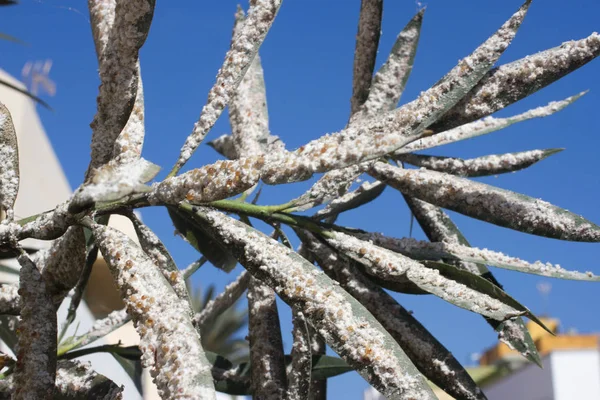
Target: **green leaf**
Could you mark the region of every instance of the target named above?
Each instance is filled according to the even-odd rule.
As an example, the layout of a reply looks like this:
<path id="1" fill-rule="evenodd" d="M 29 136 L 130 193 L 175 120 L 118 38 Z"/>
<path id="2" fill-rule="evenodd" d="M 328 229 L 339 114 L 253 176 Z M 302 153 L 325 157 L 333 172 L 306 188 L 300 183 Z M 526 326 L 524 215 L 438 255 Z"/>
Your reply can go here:
<path id="1" fill-rule="evenodd" d="M 475 177 L 495 175 L 513 172 L 526 168 L 554 154 L 561 152 L 563 149 L 553 149 L 535 150 L 483 156 L 470 159 L 414 154 L 408 154 L 397 156 L 396 159 L 409 164 L 422 168 L 464 177 Z"/>
<path id="2" fill-rule="evenodd" d="M 384 163 L 374 163 L 368 173 L 407 195 L 412 196 L 427 202 L 477 219 L 508 228 L 535 235 L 571 241 L 600 242 L 600 227 L 582 217 L 538 199 L 470 180 L 434 171 L 400 169 Z"/>
<path id="3" fill-rule="evenodd" d="M 237 265 L 237 260 L 232 256 L 231 252 L 202 229 L 201 225 L 195 221 L 192 215 L 186 213 L 177 208 L 168 206 L 167 208 L 170 217 L 176 229 L 185 239 L 189 243 L 209 261 L 214 266 L 227 272 L 231 271 Z"/>

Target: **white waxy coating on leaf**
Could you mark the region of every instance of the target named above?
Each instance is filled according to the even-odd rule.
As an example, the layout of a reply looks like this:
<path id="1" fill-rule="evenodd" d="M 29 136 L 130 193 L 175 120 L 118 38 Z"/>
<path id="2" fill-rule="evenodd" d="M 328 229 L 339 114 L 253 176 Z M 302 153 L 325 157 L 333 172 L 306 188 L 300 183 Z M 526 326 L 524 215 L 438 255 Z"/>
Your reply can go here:
<path id="1" fill-rule="evenodd" d="M 19 187 L 19 166 L 17 138 L 11 115 L 9 111 L 4 104 L 0 103 L 0 207 L 6 211 L 8 219 L 12 221 L 13 212 L 12 210 L 16 199 Z"/>
<path id="2" fill-rule="evenodd" d="M 140 65 L 138 59 L 137 72 L 137 88 L 135 101 L 128 120 L 125 126 L 115 141 L 113 151 L 113 157 L 117 162 L 125 164 L 138 160 L 141 156 L 145 136 L 144 113 L 144 96 Z"/>
<path id="3" fill-rule="evenodd" d="M 340 283 L 342 287 L 368 309 L 395 339 L 419 369 L 432 381 L 456 398 L 473 399 L 481 399 L 481 391 L 460 364 L 444 346 L 430 333 L 403 307 L 380 287 L 370 280 L 348 261 L 317 240 L 309 233 L 304 233 L 307 239 L 303 241 L 314 255 L 320 265 L 328 275 Z M 451 372 L 450 376 L 441 370 L 442 366 Z M 442 362 L 438 366 L 435 361 Z"/>
<path id="4" fill-rule="evenodd" d="M 381 31 L 381 27 L 383 7 L 383 0 L 362 0 L 361 4 L 355 48 L 353 70 L 353 91 L 351 101 L 351 114 L 356 113 L 367 98 L 371 84 L 377 53 Z"/>
<path id="5" fill-rule="evenodd" d="M 251 3 L 246 20 L 233 38 L 231 46 L 225 57 L 225 60 L 217 75 L 216 82 L 209 92 L 207 103 L 203 108 L 199 119 L 194 126 L 193 130 L 186 140 L 180 152 L 180 156 L 176 163 L 177 170 L 185 164 L 213 126 L 226 106 L 250 65 L 273 22 L 276 16 L 282 0 L 258 0 Z"/>
<path id="6" fill-rule="evenodd" d="M 526 168 L 551 155 L 563 149 L 548 149 L 546 150 L 533 150 L 520 152 L 490 155 L 469 159 L 412 154 L 398 156 L 398 159 L 415 166 L 459 176 L 470 177 L 486 176 L 517 171 Z"/>
<path id="7" fill-rule="evenodd" d="M 46 283 L 48 292 L 51 294 L 54 303 L 57 308 L 68 293 L 77 283 L 86 262 L 86 248 L 85 235 L 82 227 L 78 226 L 71 226 L 64 235 L 54 241 L 48 249 L 35 253 L 34 260 L 41 270 L 42 275 Z"/>
<path id="8" fill-rule="evenodd" d="M 289 304 L 299 307 L 308 320 L 325 339 L 329 345 L 374 386 L 390 399 L 431 399 L 435 398 L 421 376 L 393 340 L 359 303 L 337 286 L 328 278 L 291 250 L 255 230 L 216 211 L 201 209 L 215 234 L 235 252 L 242 264 L 253 274 L 268 282 L 276 291 L 281 298 Z"/>
<path id="9" fill-rule="evenodd" d="M 77 344 L 77 347 L 82 347 L 104 337 L 124 325 L 130 321 L 131 317 L 127 314 L 126 309 L 113 311 L 109 315 L 104 318 L 96 320 L 90 330 L 84 334 L 74 339 Z"/>
<path id="10" fill-rule="evenodd" d="M 367 99 L 364 104 L 360 107 L 360 111 L 354 114 L 352 118 L 353 121 L 362 118 L 371 118 L 383 111 L 391 110 L 396 107 L 401 96 L 411 71 L 418 44 L 423 16 L 425 9 L 421 9 L 410 21 L 399 34 L 386 61 L 373 78 Z"/>
<path id="11" fill-rule="evenodd" d="M 154 10 L 154 0 L 131 0 L 118 2 L 115 6 L 113 1 L 102 1 L 90 2 L 91 9 L 92 23 L 101 25 L 92 29 L 95 36 L 99 62 L 99 73 L 101 81 L 97 103 L 97 112 L 91 125 L 93 131 L 91 148 L 92 152 L 88 173 L 108 162 L 113 156 L 115 142 L 130 118 L 136 99 L 139 79 L 138 58 L 138 53 L 145 41 L 149 30 Z"/>
<path id="12" fill-rule="evenodd" d="M 131 194 L 151 190 L 143 184 L 154 178 L 161 168 L 143 158 L 130 160 L 127 164 L 123 164 L 117 160 L 112 160 L 108 163 L 93 171 L 90 176 L 89 182 L 79 188 L 74 195 L 69 208 L 74 211 L 78 211 L 95 202 L 104 201 L 102 202 L 117 200 Z"/>
<path id="13" fill-rule="evenodd" d="M 75 360 L 62 360 L 58 362 L 56 377 L 56 390 L 66 398 L 86 398 L 91 399 L 92 393 L 94 399 L 111 400 L 118 400 L 123 398 L 122 393 L 124 389 L 105 377 L 97 373 L 92 369 L 90 364 Z"/>
<path id="14" fill-rule="evenodd" d="M 336 199 L 334 199 L 321 210 L 315 213 L 315 218 L 323 219 L 332 216 L 336 215 L 343 211 L 349 210 L 358 206 L 357 202 L 364 198 L 372 200 L 385 189 L 385 185 L 378 181 L 373 182 L 364 182 L 355 190 L 344 195 Z"/>
<path id="15" fill-rule="evenodd" d="M 254 390 L 253 396 L 258 399 L 273 400 L 285 398 L 287 386 L 282 338 L 275 293 L 268 285 L 251 276 L 247 293 L 249 317 L 248 326 L 248 336 L 250 347 L 250 361 L 252 365 L 252 382 Z"/>
<path id="16" fill-rule="evenodd" d="M 593 33 L 588 37 L 580 40 L 565 42 L 561 46 L 538 53 L 499 67 L 492 70 L 479 82 L 477 86 L 437 123 L 431 127 L 434 131 L 442 131 L 480 118 L 491 114 L 535 92 L 580 67 L 600 55 L 600 34 Z"/>
<path id="17" fill-rule="evenodd" d="M 14 284 L 2 284 L 0 287 L 0 314 L 17 315 L 20 311 L 20 303 L 21 305 L 20 297 L 18 294 L 18 285 Z"/>
<path id="18" fill-rule="evenodd" d="M 415 170 L 400 169 L 384 163 L 378 162 L 372 165 L 369 174 L 407 195 L 413 196 L 430 203 L 475 218 L 501 226 L 537 235 L 565 240 L 595 242 L 600 241 L 600 227 L 579 216 L 544 201 L 481 183 L 443 173 L 423 169 Z"/>
<path id="19" fill-rule="evenodd" d="M 545 106 L 538 107 L 512 117 L 502 118 L 487 117 L 480 120 L 468 123 L 428 137 L 422 138 L 407 145 L 395 153 L 400 154 L 408 153 L 440 146 L 472 138 L 497 131 L 505 128 L 515 123 L 520 122 L 534 118 L 547 117 L 563 109 L 585 94 L 587 92 L 582 92 L 577 95 L 569 97 L 563 100 L 551 102 Z"/>
<path id="20" fill-rule="evenodd" d="M 45 282 L 36 266 L 26 254 L 22 254 L 17 258 L 21 266 L 19 279 L 20 283 L 19 292 L 21 299 L 20 321 L 18 331 L 17 362 L 15 372 L 15 389 L 12 398 L 16 400 L 52 400 L 53 396 L 56 375 L 57 329 L 57 322 L 56 311 L 50 295 L 47 291 Z"/>
<path id="21" fill-rule="evenodd" d="M 189 317 L 189 312 L 181 312 L 190 306 L 184 301 L 178 298 L 162 274 L 143 250 L 124 234 L 112 228 L 100 225 L 92 225 L 92 231 L 96 242 L 113 275 L 114 279 L 141 338 L 142 365 L 151 369 L 151 374 L 162 397 L 182 399 L 215 399 L 215 394 L 209 365 L 202 348 L 199 334 L 193 326 Z"/>
<path id="22" fill-rule="evenodd" d="M 338 199 L 345 194 L 352 184 L 362 172 L 359 166 L 355 165 L 348 167 L 328 172 L 316 182 L 308 191 L 298 198 L 292 201 L 294 204 L 294 211 L 303 211 L 327 202 Z"/>
<path id="23" fill-rule="evenodd" d="M 408 281 L 412 282 L 422 289 L 460 307 L 500 321 L 518 314 L 516 309 L 501 301 L 442 275 L 437 270 L 426 267 L 417 261 L 374 244 L 340 232 L 332 232 L 333 238 L 327 239 L 328 243 L 338 251 L 354 259 L 366 267 L 367 273 L 383 280 L 402 283 Z"/>
<path id="24" fill-rule="evenodd" d="M 291 354 L 291 367 L 288 374 L 288 389 L 286 395 L 287 400 L 301 400 L 305 399 L 310 389 L 311 383 L 312 357 L 309 328 L 306 319 L 301 311 L 293 308 L 293 327 L 292 334 L 293 340 Z"/>
<path id="25" fill-rule="evenodd" d="M 378 234 L 358 234 L 361 239 L 371 241 L 381 247 L 418 259 L 430 259 L 451 258 L 470 262 L 486 264 L 497 267 L 543 276 L 577 280 L 600 280 L 600 277 L 588 272 L 569 271 L 557 264 L 545 263 L 541 261 L 530 262 L 495 251 L 451 243 L 437 242 L 433 243 L 407 238 L 394 238 Z"/>

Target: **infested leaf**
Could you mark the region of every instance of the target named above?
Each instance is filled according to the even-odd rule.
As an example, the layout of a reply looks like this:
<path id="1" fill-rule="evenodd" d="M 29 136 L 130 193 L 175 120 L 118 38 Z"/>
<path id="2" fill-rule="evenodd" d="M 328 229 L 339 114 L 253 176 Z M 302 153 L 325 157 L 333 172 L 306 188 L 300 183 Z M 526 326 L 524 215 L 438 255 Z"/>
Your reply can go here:
<path id="1" fill-rule="evenodd" d="M 12 220 L 13 216 L 13 209 L 16 199 L 19 187 L 19 167 L 18 146 L 16 133 L 10 112 L 4 104 L 0 103 L 0 207 L 7 213 L 7 217 Z"/>
<path id="2" fill-rule="evenodd" d="M 409 170 L 397 168 L 385 163 L 374 163 L 369 171 L 372 176 L 384 182 L 405 194 L 438 206 L 455 211 L 470 217 L 508 228 L 535 235 L 564 240 L 587 242 L 600 242 L 600 227 L 580 216 L 541 200 L 481 183 L 439 172 L 424 170 Z"/>
<path id="3" fill-rule="evenodd" d="M 144 184 L 153 179 L 160 172 L 160 167 L 142 158 L 141 158 L 125 164 L 111 162 L 100 167 L 93 172 L 90 182 L 82 186 L 74 195 L 68 208 L 72 212 L 80 211 L 88 207 L 97 202 L 107 202 L 116 200 L 135 193 L 149 192 L 152 189 Z"/>
<path id="4" fill-rule="evenodd" d="M 466 159 L 415 154 L 408 154 L 397 156 L 398 160 L 418 167 L 464 177 L 475 177 L 495 175 L 513 172 L 526 168 L 552 155 L 560 152 L 565 149 L 547 149 L 543 150 L 533 150 L 513 153 L 509 153 L 483 156 L 471 159 Z"/>

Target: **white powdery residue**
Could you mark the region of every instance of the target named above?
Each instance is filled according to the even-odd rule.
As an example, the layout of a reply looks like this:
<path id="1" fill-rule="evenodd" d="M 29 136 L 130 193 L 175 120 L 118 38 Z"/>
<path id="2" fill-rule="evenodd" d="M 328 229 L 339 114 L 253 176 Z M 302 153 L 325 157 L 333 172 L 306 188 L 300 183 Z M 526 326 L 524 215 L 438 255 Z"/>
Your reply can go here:
<path id="1" fill-rule="evenodd" d="M 399 159 L 413 165 L 436 171 L 447 173 L 460 176 L 473 177 L 485 175 L 493 175 L 516 171 L 527 167 L 545 158 L 547 152 L 543 150 L 533 150 L 529 151 L 491 155 L 484 156 L 471 159 L 464 159 L 448 157 L 425 156 L 413 154 L 409 154 L 399 157 Z"/>
<path id="2" fill-rule="evenodd" d="M 234 304 L 241 296 L 247 288 L 250 280 L 251 276 L 247 271 L 243 271 L 235 280 L 226 286 L 220 294 L 206 304 L 202 311 L 196 314 L 193 320 L 194 324 L 201 329 L 205 325 L 213 321 L 219 315 Z"/>
<path id="3" fill-rule="evenodd" d="M 557 264 L 545 263 L 541 261 L 530 262 L 495 251 L 462 245 L 455 243 L 430 242 L 420 241 L 410 238 L 395 238 L 377 234 L 372 233 L 364 235 L 357 235 L 363 239 L 371 241 L 379 246 L 414 258 L 434 260 L 445 258 L 452 258 L 464 261 L 485 264 L 508 269 L 550 277 L 559 277 L 567 279 L 584 280 L 600 280 L 600 277 L 594 275 L 590 272 L 581 272 L 566 270 Z"/>
<path id="4" fill-rule="evenodd" d="M 580 40 L 565 42 L 561 46 L 541 52 L 499 67 L 489 72 L 465 98 L 439 122 L 439 127 L 453 127 L 491 114 L 555 81 L 592 60 L 600 54 L 600 34 L 593 33 L 588 37 Z"/>
<path id="5" fill-rule="evenodd" d="M 293 308 L 293 329 L 292 331 L 293 341 L 291 353 L 291 364 L 288 373 L 288 388 L 286 398 L 289 400 L 304 400 L 309 392 L 311 384 L 312 354 L 310 340 L 310 335 L 307 321 L 303 313 L 296 308 Z"/>
<path id="6" fill-rule="evenodd" d="M 128 314 L 131 315 L 141 339 L 140 345 L 143 366 L 151 368 L 151 372 L 161 397 L 182 399 L 215 398 L 215 394 L 210 371 L 210 365 L 206 359 L 201 344 L 199 334 L 193 326 L 186 310 L 189 306 L 186 302 L 179 299 L 151 259 L 130 239 L 124 234 L 114 229 L 99 225 L 92 225 L 92 231 L 96 242 L 113 275 L 115 281 L 126 304 Z"/>
<path id="7" fill-rule="evenodd" d="M 483 135 L 503 129 L 515 123 L 524 121 L 529 119 L 549 116 L 556 112 L 561 110 L 582 96 L 585 92 L 579 94 L 560 101 L 553 101 L 548 104 L 508 118 L 500 118 L 488 117 L 456 127 L 429 137 L 420 139 L 409 144 L 397 151 L 396 154 L 403 154 L 440 146 L 455 142 L 472 138 Z"/>
<path id="8" fill-rule="evenodd" d="M 149 30 L 154 10 L 154 0 L 131 0 L 117 3 L 114 7 L 114 18 L 108 10 L 106 18 L 113 18 L 112 22 L 102 20 L 100 14 L 92 16 L 92 23 L 98 23 L 103 26 L 92 28 L 96 38 L 97 51 L 99 56 L 99 73 L 101 81 L 97 103 L 97 112 L 91 124 L 93 132 L 91 149 L 92 153 L 88 173 L 110 161 L 113 156 L 116 140 L 126 126 L 132 111 L 131 104 L 135 102 L 137 95 L 139 77 L 138 60 L 138 53 L 145 41 Z M 106 4 L 107 8 L 113 7 L 112 2 Z M 109 28 L 109 32 L 101 31 Z"/>
<path id="9" fill-rule="evenodd" d="M 122 399 L 122 394 L 123 388 L 110 381 L 105 377 L 95 372 L 89 363 L 85 363 L 77 360 L 62 360 L 58 362 L 56 374 L 56 390 L 67 398 L 91 398 L 92 394 L 94 398 L 106 400 L 117 400 Z"/>
<path id="10" fill-rule="evenodd" d="M 47 291 L 45 283 L 36 266 L 26 254 L 22 254 L 17 258 L 21 266 L 19 278 L 19 294 L 21 298 L 20 320 L 18 331 L 18 344 L 16 350 L 17 360 L 15 372 L 15 383 L 16 387 L 12 398 L 17 400 L 46 399 L 52 398 L 56 378 L 57 326 L 56 311 L 50 295 Z"/>
<path id="11" fill-rule="evenodd" d="M 136 192 L 145 191 L 149 191 L 143 184 L 153 179 L 161 168 L 142 158 L 139 159 L 133 159 L 129 163 L 123 164 L 116 160 L 112 160 L 106 164 L 91 172 L 89 181 L 78 189 L 74 195 L 70 206 L 72 210 L 77 211 L 90 205 L 94 202 L 103 201 L 111 201 L 116 200 Z"/>
<path id="12" fill-rule="evenodd" d="M 10 112 L 4 104 L 0 103 L 0 206 L 7 214 L 7 219 L 12 221 L 13 213 L 12 209 L 16 200 L 19 187 L 19 162 L 17 137 Z"/>
<path id="13" fill-rule="evenodd" d="M 109 315 L 102 319 L 96 320 L 90 330 L 85 336 L 96 339 L 103 337 L 129 321 L 130 317 L 127 313 L 125 309 L 111 312 Z M 91 343 L 91 340 L 87 340 L 86 343 Z"/>
<path id="14" fill-rule="evenodd" d="M 54 241 L 50 247 L 46 250 L 36 253 L 34 260 L 41 270 L 42 275 L 46 283 L 48 291 L 52 296 L 55 306 L 58 307 L 67 294 L 77 283 L 85 265 L 86 257 L 86 246 L 85 235 L 82 227 L 78 226 L 71 226 L 64 235 Z"/>
<path id="15" fill-rule="evenodd" d="M 20 307 L 20 297 L 18 294 L 18 286 L 15 284 L 2 284 L 0 287 L 0 313 L 3 314 L 15 315 L 19 313 Z"/>
<path id="16" fill-rule="evenodd" d="M 383 7 L 383 0 L 362 0 L 361 5 L 358 24 L 358 31 L 356 37 L 356 42 L 353 69 L 353 91 L 351 99 L 351 114 L 356 113 L 367 98 L 371 84 L 373 72 L 375 64 L 381 31 L 381 27 Z"/>
<path id="17" fill-rule="evenodd" d="M 185 281 L 181 273 L 172 259 L 167 249 L 154 232 L 139 219 L 134 213 L 130 213 L 129 218 L 133 224 L 142 248 L 148 256 L 152 259 L 176 294 L 181 300 L 190 303 L 189 311 L 191 312 L 191 302 Z M 190 314 L 190 317 L 194 315 Z"/>
<path id="18" fill-rule="evenodd" d="M 443 173 L 423 169 L 417 170 L 400 169 L 384 163 L 379 162 L 373 164 L 368 173 L 375 178 L 381 180 L 403 193 L 451 210 L 501 226 L 542 236 L 567 240 L 596 242 L 600 240 L 600 227 L 576 215 L 559 208 L 547 202 L 481 183 Z"/>
<path id="19" fill-rule="evenodd" d="M 513 320 L 508 320 L 503 322 L 503 329 L 499 332 L 498 336 L 499 340 L 506 344 L 510 348 L 514 350 L 513 342 L 522 343 L 527 344 L 525 333 L 517 323 Z"/>
<path id="20" fill-rule="evenodd" d="M 361 118 L 371 118 L 383 111 L 391 110 L 396 107 L 403 91 L 411 71 L 419 39 L 422 20 L 425 9 L 421 9 L 411 20 L 399 34 L 385 63 L 374 76 L 368 97 L 358 113 L 354 114 L 351 122 Z"/>
<path id="21" fill-rule="evenodd" d="M 382 279 L 402 282 L 406 281 L 405 274 L 412 268 L 418 268 L 421 264 L 411 259 L 374 245 L 347 234 L 339 232 L 333 232 L 334 238 L 327 239 L 327 242 L 338 251 L 344 253 L 363 264 L 368 268 L 370 274 Z"/>
<path id="22" fill-rule="evenodd" d="M 368 309 L 398 343 L 418 368 L 427 373 L 430 380 L 439 385 L 444 385 L 446 391 L 457 398 L 473 399 L 478 398 L 472 395 L 481 392 L 449 351 L 432 335 L 402 306 L 379 286 L 375 284 L 349 262 L 338 255 L 308 232 L 304 232 L 303 242 L 315 257 L 320 265 L 330 276 L 338 281 L 342 287 Z M 432 365 L 431 359 L 445 359 L 446 364 L 452 371 L 452 377 L 441 373 Z"/>
<path id="23" fill-rule="evenodd" d="M 451 370 L 444 361 L 436 359 L 432 360 L 433 365 L 446 375 L 453 376 L 455 375 L 454 371 Z"/>
<path id="24" fill-rule="evenodd" d="M 315 218 L 322 219 L 353 207 L 349 206 L 362 197 L 367 195 L 370 193 L 376 193 L 381 192 L 385 186 L 382 182 L 374 181 L 376 182 L 364 182 L 357 189 L 338 198 L 333 200 L 324 208 L 315 213 Z"/>
<path id="25" fill-rule="evenodd" d="M 144 115 L 144 94 L 139 61 L 138 59 L 137 70 L 137 88 L 135 101 L 129 118 L 125 126 L 115 141 L 113 151 L 113 158 L 118 162 L 122 164 L 133 162 L 141 157 L 145 134 Z"/>
<path id="26" fill-rule="evenodd" d="M 338 199 L 346 193 L 349 188 L 362 172 L 360 167 L 356 165 L 328 172 L 323 176 L 305 193 L 300 197 L 292 201 L 295 205 L 293 210 L 297 211 L 302 211 L 330 201 Z"/>
<path id="27" fill-rule="evenodd" d="M 250 360 L 252 364 L 252 379 L 254 390 L 253 394 L 256 398 L 273 399 L 281 399 L 285 397 L 287 383 L 282 339 L 275 292 L 269 286 L 257 279 L 252 277 L 249 282 L 247 295 L 249 316 L 248 325 L 248 336 L 250 347 Z"/>
<path id="28" fill-rule="evenodd" d="M 19 239 L 28 238 L 32 238 L 44 240 L 51 240 L 62 236 L 69 227 L 78 221 L 72 214 L 68 212 L 69 200 L 57 206 L 53 211 L 44 213 L 39 216 L 33 221 L 27 223 L 21 227 L 15 224 L 11 224 L 11 229 L 17 230 Z M 1 233 L 2 226 L 0 226 Z"/>
<path id="29" fill-rule="evenodd" d="M 299 306 L 302 312 L 333 349 L 382 391 L 389 396 L 403 396 L 414 399 L 429 399 L 433 396 L 421 386 L 423 382 L 416 369 L 402 365 L 393 346 L 388 345 L 389 338 L 380 330 L 363 318 L 357 316 L 353 311 L 356 306 L 345 292 L 303 259 L 285 247 L 244 225 L 216 211 L 205 209 L 206 216 L 215 234 L 222 240 L 237 248 L 240 253 L 242 264 L 254 274 L 265 279 L 288 304 Z"/>
<path id="30" fill-rule="evenodd" d="M 260 45 L 264 39 L 274 20 L 282 0 L 257 0 L 251 4 L 247 17 L 233 39 L 230 48 L 225 57 L 225 61 L 218 73 L 215 85 L 211 88 L 206 105 L 202 109 L 199 119 L 195 124 L 192 132 L 185 141 L 176 165 L 178 168 L 185 164 L 217 120 L 226 106 L 257 52 Z"/>
<path id="31" fill-rule="evenodd" d="M 205 202 L 227 198 L 241 193 L 255 185 L 260 180 L 260 171 L 265 161 L 264 155 L 236 160 L 224 161 L 220 160 L 213 164 L 189 171 L 183 174 L 169 178 L 153 186 L 153 191 L 148 198 L 151 203 L 159 203 L 164 202 L 174 204 L 184 200 L 194 203 Z"/>
<path id="32" fill-rule="evenodd" d="M 92 30 L 98 58 L 100 59 L 109 41 L 110 34 L 115 17 L 116 0 L 88 0 L 88 6 L 90 14 Z"/>

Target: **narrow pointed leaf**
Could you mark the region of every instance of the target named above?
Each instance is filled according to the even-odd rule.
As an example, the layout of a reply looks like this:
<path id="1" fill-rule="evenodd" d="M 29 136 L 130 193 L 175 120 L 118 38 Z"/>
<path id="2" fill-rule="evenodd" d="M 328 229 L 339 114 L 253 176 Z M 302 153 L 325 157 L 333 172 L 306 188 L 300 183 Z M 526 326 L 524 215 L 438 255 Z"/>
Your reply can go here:
<path id="1" fill-rule="evenodd" d="M 392 112 L 384 114 L 379 118 L 365 120 L 350 126 L 342 131 L 311 141 L 294 152 L 281 153 L 266 158 L 261 173 L 261 179 L 268 184 L 276 184 L 306 180 L 317 172 L 324 172 L 372 160 L 395 151 L 409 143 L 422 137 L 427 134 L 426 129 L 456 104 L 484 75 L 498 59 L 511 42 L 524 18 L 530 3 L 528 0 L 499 30 L 441 79 L 436 85 L 424 92 L 415 100 Z"/>
<path id="2" fill-rule="evenodd" d="M 57 325 L 57 318 L 52 298 L 37 267 L 24 252 L 17 258 L 21 267 L 19 279 L 19 292 L 21 301 L 17 356 L 17 362 L 15 372 L 15 390 L 12 398 L 17 400 L 34 399 L 52 399 L 56 377 Z"/>
<path id="3" fill-rule="evenodd" d="M 490 289 L 485 283 L 493 285 L 484 279 L 469 273 L 469 276 L 458 274 L 451 275 L 444 270 L 429 266 L 369 242 L 341 232 L 330 232 L 327 243 L 341 253 L 364 265 L 368 274 L 383 280 L 401 282 L 410 281 L 423 290 L 457 306 L 500 321 L 516 316 L 528 310 L 522 306 L 516 307 L 513 303 L 507 302 L 501 293 Z"/>
<path id="4" fill-rule="evenodd" d="M 339 215 L 340 213 L 357 208 L 374 200 L 385 190 L 386 186 L 385 184 L 375 181 L 377 182 L 365 182 L 357 189 L 339 198 L 332 201 L 324 208 L 315 214 L 314 218 L 324 219 Z"/>
<path id="5" fill-rule="evenodd" d="M 465 215 L 504 227 L 540 236 L 570 241 L 593 242 L 600 242 L 600 227 L 575 214 L 544 201 L 496 187 L 447 174 L 433 171 L 400 169 L 384 163 L 374 163 L 368 173 L 407 195 L 412 196 L 435 205 L 455 211 Z"/>
<path id="6" fill-rule="evenodd" d="M 302 257 L 258 231 L 238 221 L 232 219 L 216 211 L 199 207 L 197 214 L 220 240 L 228 244 L 245 268 L 256 277 L 269 284 L 286 303 L 300 308 L 310 323 L 325 339 L 331 348 L 339 354 L 370 383 L 390 399 L 420 398 L 425 399 L 433 399 L 434 395 L 411 362 L 394 340 L 363 306 Z"/>
<path id="7" fill-rule="evenodd" d="M 15 203 L 19 187 L 19 163 L 17 137 L 10 112 L 4 104 L 0 103 L 0 207 L 6 212 L 8 217 L 12 219 L 14 203 Z"/>
<path id="8" fill-rule="evenodd" d="M 228 103 L 231 97 L 250 66 L 277 15 L 282 0 L 258 0 L 251 3 L 247 18 L 233 38 L 230 48 L 227 53 L 222 67 L 219 71 L 214 85 L 209 92 L 207 103 L 203 108 L 191 134 L 187 138 L 182 148 L 178 159 L 170 176 L 175 175 L 191 156 L 213 126 Z"/>
<path id="9" fill-rule="evenodd" d="M 59 356 L 72 350 L 78 349 L 104 337 L 110 333 L 118 329 L 130 321 L 131 317 L 127 313 L 125 309 L 111 312 L 106 318 L 96 320 L 91 329 L 85 334 L 68 339 L 60 344 L 57 352 Z"/>
<path id="10" fill-rule="evenodd" d="M 182 300 L 187 302 L 190 306 L 191 312 L 191 300 L 186 285 L 185 281 L 182 275 L 166 247 L 154 232 L 146 225 L 132 212 L 128 212 L 127 216 L 132 223 L 136 232 L 140 245 L 146 254 L 154 260 L 155 264 L 160 270 L 165 278 L 171 285 L 177 296 Z"/>
<path id="11" fill-rule="evenodd" d="M 432 242 L 440 242 L 453 243 L 470 247 L 470 244 L 459 229 L 445 212 L 439 208 L 430 204 L 408 196 L 404 196 L 406 202 L 428 238 Z M 512 348 L 518 351 L 529 360 L 541 366 L 541 359 L 533 340 L 522 319 L 519 317 L 501 322 L 487 318 L 487 322 L 499 333 L 499 337 Z M 481 276 L 500 288 L 503 288 L 493 275 L 484 264 L 449 259 L 445 261 L 465 270 Z"/>
<path id="12" fill-rule="evenodd" d="M 153 371 L 154 379 L 161 397 L 180 397 L 214 399 L 215 395 L 209 366 L 204 354 L 199 333 L 193 326 L 187 310 L 189 306 L 186 302 L 179 299 L 154 262 L 135 242 L 121 231 L 94 223 L 91 227 L 94 239 L 108 265 L 114 280 L 133 320 L 140 338 L 140 348 L 143 354 L 142 364 Z"/>
<path id="13" fill-rule="evenodd" d="M 436 132 L 444 131 L 489 115 L 547 86 L 589 62 L 600 55 L 600 34 L 594 33 L 588 37 L 580 40 L 566 42 L 559 46 L 498 67 L 490 71 L 471 91 L 468 95 L 464 98 L 438 122 L 430 128 Z"/>
<path id="14" fill-rule="evenodd" d="M 303 211 L 327 202 L 338 199 L 345 194 L 352 184 L 362 172 L 358 166 L 352 166 L 345 168 L 331 171 L 327 173 L 322 177 L 305 193 L 291 202 L 295 205 L 288 211 Z"/>
<path id="15" fill-rule="evenodd" d="M 351 114 L 357 112 L 368 96 L 376 60 L 380 37 L 383 7 L 383 0 L 361 0 L 361 5 L 357 30 L 353 69 L 353 88 L 351 102 Z"/>
<path id="16" fill-rule="evenodd" d="M 423 8 L 417 13 L 403 29 L 398 36 L 386 61 L 374 76 L 367 100 L 362 106 L 359 113 L 354 116 L 355 119 L 372 117 L 383 111 L 391 110 L 396 107 L 412 70 L 414 60 L 419 40 L 422 22 L 425 9 Z"/>
<path id="17" fill-rule="evenodd" d="M 402 239 L 385 236 L 378 234 L 357 234 L 361 239 L 371 241 L 375 244 L 392 251 L 400 253 L 415 259 L 427 260 L 454 259 L 462 261 L 485 264 L 492 266 L 531 274 L 564 279 L 591 281 L 600 281 L 600 277 L 590 272 L 567 271 L 559 265 L 537 261 L 531 263 L 499 252 L 456 244 L 437 242 L 433 243 L 404 238 Z"/>
<path id="18" fill-rule="evenodd" d="M 425 155 L 415 154 L 408 154 L 396 157 L 399 160 L 418 167 L 464 177 L 475 177 L 495 175 L 517 171 L 528 167 L 552 155 L 560 152 L 565 149 L 546 149 L 544 150 L 534 150 L 519 152 L 483 156 L 471 159 L 466 159 Z"/>
<path id="19" fill-rule="evenodd" d="M 167 207 L 171 219 L 175 227 L 184 239 L 189 243 L 212 264 L 218 268 L 228 272 L 235 268 L 237 261 L 230 252 L 197 224 L 191 216 L 173 207 Z"/>
<path id="20" fill-rule="evenodd" d="M 484 395 L 461 365 L 445 347 L 403 307 L 393 298 L 361 272 L 356 263 L 336 254 L 309 234 L 299 232 L 300 236 L 325 272 L 368 309 L 394 338 L 407 354 L 420 371 L 430 380 L 456 398 L 471 399 L 485 399 Z"/>
<path id="21" fill-rule="evenodd" d="M 473 122 L 427 137 L 417 140 L 398 150 L 395 154 L 403 154 L 431 148 L 469 139 L 497 131 L 508 127 L 513 124 L 534 118 L 547 117 L 563 109 L 584 95 L 586 91 L 579 94 L 560 101 L 551 102 L 545 106 L 538 107 L 521 114 L 505 118 L 499 118 L 489 117 Z"/>

